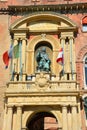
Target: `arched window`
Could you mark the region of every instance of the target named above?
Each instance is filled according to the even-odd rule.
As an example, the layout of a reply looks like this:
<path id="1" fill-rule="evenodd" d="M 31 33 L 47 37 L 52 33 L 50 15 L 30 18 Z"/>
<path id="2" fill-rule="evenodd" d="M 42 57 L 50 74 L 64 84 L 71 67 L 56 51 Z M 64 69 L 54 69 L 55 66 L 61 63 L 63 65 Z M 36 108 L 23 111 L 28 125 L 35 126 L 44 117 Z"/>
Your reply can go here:
<path id="1" fill-rule="evenodd" d="M 84 84 L 86 90 L 87 88 L 87 53 L 84 58 Z"/>
<path id="2" fill-rule="evenodd" d="M 87 32 L 87 16 L 85 16 L 82 20 L 82 30 L 83 32 Z"/>

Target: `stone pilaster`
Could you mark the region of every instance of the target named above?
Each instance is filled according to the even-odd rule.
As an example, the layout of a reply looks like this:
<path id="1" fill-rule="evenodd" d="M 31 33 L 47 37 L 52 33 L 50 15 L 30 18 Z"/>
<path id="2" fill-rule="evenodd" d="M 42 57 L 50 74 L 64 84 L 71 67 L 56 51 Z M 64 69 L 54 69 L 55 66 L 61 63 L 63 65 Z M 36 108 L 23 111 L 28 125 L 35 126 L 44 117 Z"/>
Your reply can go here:
<path id="1" fill-rule="evenodd" d="M 73 37 L 71 37 L 69 38 L 70 50 L 70 70 L 71 74 L 70 79 L 73 80 L 74 78 L 74 67 L 73 69 L 74 65 L 74 57 L 75 59 L 74 54 L 76 52 L 73 52 Z"/>
<path id="2" fill-rule="evenodd" d="M 77 110 L 77 106 L 75 105 L 76 106 L 72 106 L 72 130 L 78 130 L 78 124 L 79 126 L 78 121 Z"/>
<path id="3" fill-rule="evenodd" d="M 16 126 L 17 129 L 15 130 L 21 130 L 22 126 L 22 106 L 17 106 L 17 128 Z"/>
<path id="4" fill-rule="evenodd" d="M 17 58 L 13 58 L 13 68 L 15 71 L 15 72 L 19 73 L 19 59 Z M 14 48 L 18 43 L 18 39 L 14 39 Z"/>
<path id="5" fill-rule="evenodd" d="M 4 119 L 3 130 L 7 130 L 6 129 L 7 117 L 7 106 L 5 105 L 4 115 Z"/>
<path id="6" fill-rule="evenodd" d="M 22 74 L 23 72 L 22 80 L 25 81 L 26 77 L 26 39 L 23 39 L 22 42 L 22 72 L 23 70 Z"/>
<path id="7" fill-rule="evenodd" d="M 12 64 L 11 62 L 12 66 L 12 69 L 11 70 L 12 76 L 11 80 L 14 81 L 18 80 L 17 79 L 17 74 L 19 71 L 19 60 L 16 58 L 14 58 L 14 54 L 12 54 L 13 59 L 12 57 Z M 13 39 L 13 47 L 14 47 L 18 44 L 18 40 L 17 39 Z"/>
<path id="8" fill-rule="evenodd" d="M 66 37 L 61 37 L 60 42 L 61 42 L 61 46 L 63 49 L 63 59 L 65 59 L 65 45 L 65 41 Z M 65 72 L 65 60 L 64 61 L 63 60 L 64 64 L 62 67 L 63 72 Z M 67 77 L 63 76 L 61 77 L 64 79 Z"/>
<path id="9" fill-rule="evenodd" d="M 6 106 L 8 107 L 7 116 L 7 120 L 6 125 L 7 123 L 6 128 L 6 130 L 12 130 L 12 125 L 13 117 L 12 119 L 13 115 L 13 106 Z"/>
<path id="10" fill-rule="evenodd" d="M 23 69 L 22 62 L 22 41 L 19 37 L 18 43 L 19 45 L 19 80 L 22 81 L 22 73 Z"/>
<path id="11" fill-rule="evenodd" d="M 71 110 L 71 106 L 69 104 L 68 109 L 68 130 L 72 130 L 72 117 Z"/>
<path id="12" fill-rule="evenodd" d="M 63 129 L 61 130 L 67 130 L 67 106 L 62 106 L 62 123 L 63 123 L 62 127 Z"/>

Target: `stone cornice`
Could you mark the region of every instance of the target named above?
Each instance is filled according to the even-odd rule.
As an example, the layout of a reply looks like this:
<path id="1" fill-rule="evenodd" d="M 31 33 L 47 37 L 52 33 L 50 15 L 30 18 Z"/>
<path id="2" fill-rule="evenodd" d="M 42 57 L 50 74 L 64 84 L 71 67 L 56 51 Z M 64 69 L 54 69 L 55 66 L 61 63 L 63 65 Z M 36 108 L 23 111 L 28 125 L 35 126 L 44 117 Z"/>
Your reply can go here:
<path id="1" fill-rule="evenodd" d="M 32 31 L 27 28 L 25 28 L 19 29 L 21 28 L 15 29 L 10 29 L 11 34 L 12 33 L 17 33 L 15 32 L 20 33 L 25 33 L 29 34 L 29 33 L 33 34 L 36 33 L 34 34 L 45 33 L 43 32 L 48 33 L 52 33 L 50 34 L 57 32 L 55 33 L 60 33 L 62 31 L 66 31 L 64 30 L 71 31 L 77 31 L 77 28 L 75 27 L 67 27 L 69 28 L 65 27 L 66 28 L 62 27 L 64 28 L 60 27 L 56 30 L 55 29 L 53 30 L 54 29 L 50 30 L 44 30 L 40 31 L 38 30 L 34 30 Z"/>
<path id="2" fill-rule="evenodd" d="M 29 97 L 34 97 L 35 96 L 39 97 L 48 96 L 46 97 L 54 96 L 58 96 L 56 97 L 63 96 L 77 96 L 77 97 L 82 95 L 81 91 L 80 90 L 76 91 L 78 90 L 68 90 L 64 91 L 66 90 L 61 91 L 63 90 L 59 91 L 55 92 L 56 91 L 50 92 L 51 91 L 47 92 L 45 91 L 44 93 L 43 91 L 37 92 L 32 92 L 34 91 L 30 92 L 28 91 L 24 92 L 26 91 L 22 92 L 7 92 L 5 93 L 5 97 L 16 97 L 14 96 L 19 97 L 24 97 L 22 96 Z"/>
<path id="3" fill-rule="evenodd" d="M 35 11 L 35 13 L 39 12 L 50 11 L 59 13 L 63 14 L 67 14 L 71 13 L 69 14 L 78 13 L 86 13 L 87 11 L 87 3 L 74 3 L 70 4 L 63 4 L 49 5 L 29 5 L 23 6 L 13 5 L 9 5 L 8 8 L 0 8 L 0 14 L 4 14 L 15 15 L 21 15 L 25 14 L 34 13 Z"/>

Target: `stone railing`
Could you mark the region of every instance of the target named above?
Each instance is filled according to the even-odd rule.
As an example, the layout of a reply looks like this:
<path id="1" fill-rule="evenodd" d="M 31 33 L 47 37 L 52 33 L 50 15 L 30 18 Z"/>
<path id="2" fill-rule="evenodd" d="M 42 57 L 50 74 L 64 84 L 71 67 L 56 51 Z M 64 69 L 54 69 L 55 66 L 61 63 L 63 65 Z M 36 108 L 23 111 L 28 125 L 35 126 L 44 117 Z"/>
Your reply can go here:
<path id="1" fill-rule="evenodd" d="M 47 74 L 43 73 L 37 73 L 37 74 L 32 77 L 33 78 L 27 77 L 30 78 L 26 81 L 12 81 L 8 82 L 7 87 L 7 92 L 36 92 L 41 91 L 45 92 L 43 91 L 48 92 L 53 92 L 68 91 L 66 92 L 71 91 L 75 91 L 79 90 L 79 86 L 76 81 L 77 80 L 59 80 L 59 78 L 54 76 L 54 74 L 50 79 L 50 75 L 46 73 Z"/>
<path id="2" fill-rule="evenodd" d="M 60 73 L 59 76 L 54 75 L 56 74 L 52 74 L 49 72 L 50 73 L 45 73 L 43 72 L 48 78 L 53 81 L 66 80 L 70 81 L 68 80 L 72 81 L 70 80 L 76 81 L 77 77 L 76 73 L 63 73 L 65 74 Z M 13 81 L 35 81 L 36 75 L 40 75 L 38 74 L 42 73 L 41 71 L 40 73 L 36 73 L 34 74 L 28 75 L 25 73 L 21 74 L 15 73 L 12 75 L 11 74 L 11 79 L 9 80 Z M 20 79 L 21 76 L 21 80 Z"/>

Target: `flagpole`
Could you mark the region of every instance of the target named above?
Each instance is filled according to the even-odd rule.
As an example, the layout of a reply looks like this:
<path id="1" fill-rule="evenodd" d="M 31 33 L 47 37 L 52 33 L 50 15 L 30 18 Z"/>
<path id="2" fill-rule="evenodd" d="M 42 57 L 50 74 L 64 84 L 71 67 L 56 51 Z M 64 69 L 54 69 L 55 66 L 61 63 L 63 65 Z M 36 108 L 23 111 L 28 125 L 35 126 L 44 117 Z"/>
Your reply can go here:
<path id="1" fill-rule="evenodd" d="M 13 51 L 12 49 L 12 53 L 11 62 L 10 68 L 11 76 L 11 80 L 15 79 L 12 77 L 14 76 L 13 73 L 14 69 L 13 64 Z M 13 41 L 13 37 L 12 35 L 11 44 L 11 48 L 13 44 L 14 39 Z"/>
<path id="2" fill-rule="evenodd" d="M 64 42 L 65 38 L 62 38 L 61 40 L 63 52 L 63 76 L 64 74 Z"/>
<path id="3" fill-rule="evenodd" d="M 11 58 L 11 63 L 10 67 L 11 77 L 14 77 L 13 76 L 13 58 Z M 11 78 L 11 79 L 12 79 L 13 78 Z"/>

